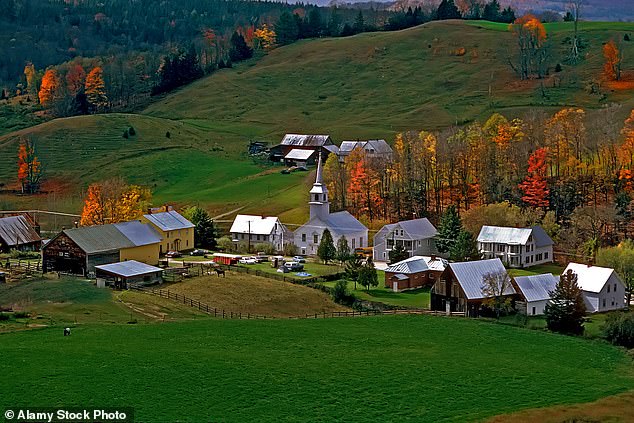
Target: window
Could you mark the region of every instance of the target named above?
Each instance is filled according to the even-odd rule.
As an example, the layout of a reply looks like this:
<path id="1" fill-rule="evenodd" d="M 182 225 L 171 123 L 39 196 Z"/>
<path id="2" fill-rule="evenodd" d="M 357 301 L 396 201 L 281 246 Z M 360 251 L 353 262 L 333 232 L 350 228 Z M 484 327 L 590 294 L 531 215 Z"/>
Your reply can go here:
<path id="1" fill-rule="evenodd" d="M 614 292 L 618 291 L 617 290 L 617 285 L 615 282 L 614 287 Z"/>
<path id="2" fill-rule="evenodd" d="M 356 248 L 355 243 L 356 239 L 354 238 L 352 238 L 352 247 L 353 249 Z"/>
<path id="3" fill-rule="evenodd" d="M 544 258 L 547 259 L 549 258 L 549 253 L 547 252 L 544 253 Z"/>
<path id="4" fill-rule="evenodd" d="M 386 254 L 384 251 L 383 253 L 383 257 L 385 260 L 386 256 Z"/>
<path id="5" fill-rule="evenodd" d="M 260 236 L 258 233 L 257 238 L 258 242 L 260 240 Z"/>
<path id="6" fill-rule="evenodd" d="M 318 242 L 319 237 L 316 233 L 314 236 L 313 234 L 313 242 L 314 244 L 318 244 L 319 240 Z"/>
<path id="7" fill-rule="evenodd" d="M 536 307 L 532 307 L 532 315 L 535 315 L 536 313 Z"/>
<path id="8" fill-rule="evenodd" d="M 302 240 L 302 242 L 306 242 L 306 234 L 302 234 L 301 238 Z"/>
<path id="9" fill-rule="evenodd" d="M 301 250 L 301 254 L 304 255 L 306 255 L 306 248 L 302 248 Z"/>
<path id="10" fill-rule="evenodd" d="M 607 293 L 610 293 L 610 286 L 608 283 L 607 288 Z"/>
<path id="11" fill-rule="evenodd" d="M 602 302 L 604 309 L 606 306 L 606 300 L 604 297 Z"/>
<path id="12" fill-rule="evenodd" d="M 363 239 L 361 236 L 359 239 L 359 247 L 362 248 L 363 248 Z"/>
<path id="13" fill-rule="evenodd" d="M 188 246 L 188 240 L 186 240 L 186 246 Z"/>

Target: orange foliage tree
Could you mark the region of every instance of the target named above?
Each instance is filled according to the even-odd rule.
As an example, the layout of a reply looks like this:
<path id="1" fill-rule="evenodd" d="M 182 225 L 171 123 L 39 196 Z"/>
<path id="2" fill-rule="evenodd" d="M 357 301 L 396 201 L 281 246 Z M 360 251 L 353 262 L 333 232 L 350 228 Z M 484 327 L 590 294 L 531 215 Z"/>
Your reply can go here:
<path id="1" fill-rule="evenodd" d="M 84 86 L 86 77 L 86 73 L 83 67 L 78 63 L 76 63 L 71 66 L 66 75 L 66 87 L 69 94 L 73 97 L 80 93 Z"/>
<path id="2" fill-rule="evenodd" d="M 113 179 L 98 183 L 92 184 L 88 188 L 80 221 L 81 225 L 96 225 L 129 221 L 140 217 L 150 201 L 151 195 L 148 189 L 134 185 L 128 185 L 121 179 Z"/>
<path id="3" fill-rule="evenodd" d="M 539 78 L 543 77 L 545 73 L 545 62 L 546 58 L 545 43 L 547 38 L 546 29 L 539 19 L 533 15 L 528 14 L 519 18 L 513 23 L 509 25 L 509 29 L 516 37 L 519 50 L 519 61 L 517 65 L 511 64 L 522 80 L 528 79 L 535 74 Z"/>
<path id="4" fill-rule="evenodd" d="M 619 81 L 621 77 L 621 73 L 622 55 L 620 50 L 614 40 L 610 40 L 610 41 L 603 45 L 603 54 L 605 59 L 604 68 L 604 72 L 607 77 L 612 80 Z"/>
<path id="5" fill-rule="evenodd" d="M 59 75 L 55 69 L 48 69 L 44 74 L 41 84 L 39 92 L 39 96 L 40 104 L 46 107 L 50 107 L 60 96 L 60 90 L 61 88 Z"/>
<path id="6" fill-rule="evenodd" d="M 108 103 L 108 99 L 106 95 L 106 89 L 103 75 L 103 71 L 101 67 L 97 66 L 90 71 L 86 77 L 85 84 L 85 90 L 86 98 L 91 107 L 92 110 L 96 112 L 103 111 Z"/>
<path id="7" fill-rule="evenodd" d="M 370 164 L 365 150 L 358 148 L 352 151 L 348 156 L 346 161 L 346 165 L 349 174 L 348 193 L 348 198 L 349 204 L 357 215 L 366 215 L 372 221 L 377 217 L 378 213 L 382 206 L 383 200 L 380 195 L 379 187 L 380 183 L 380 178 L 375 170 Z"/>
<path id="8" fill-rule="evenodd" d="M 522 201 L 527 204 L 534 207 L 549 207 L 549 202 L 548 198 L 549 194 L 545 177 L 547 170 L 547 148 L 539 148 L 531 155 L 528 161 L 528 174 L 523 182 L 519 186 L 520 190 L 525 194 L 522 197 Z"/>
<path id="9" fill-rule="evenodd" d="M 40 183 L 42 176 L 42 168 L 41 163 L 36 155 L 34 144 L 28 139 L 23 139 L 20 144 L 18 151 L 18 181 L 21 186 L 22 193 L 36 193 L 39 189 Z"/>

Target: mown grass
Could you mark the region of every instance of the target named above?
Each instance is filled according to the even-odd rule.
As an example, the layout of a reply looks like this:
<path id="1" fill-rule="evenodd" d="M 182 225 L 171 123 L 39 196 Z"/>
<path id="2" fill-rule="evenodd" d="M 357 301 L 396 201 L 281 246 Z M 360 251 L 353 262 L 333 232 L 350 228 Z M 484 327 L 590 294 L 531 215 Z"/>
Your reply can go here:
<path id="1" fill-rule="evenodd" d="M 564 267 L 560 266 L 555 263 L 548 264 L 538 265 L 523 269 L 517 268 L 509 268 L 508 272 L 511 277 L 524 276 L 530 276 L 548 273 L 558 276 L 564 271 Z"/>
<path id="2" fill-rule="evenodd" d="M 421 316 L 379 317 L 305 320 L 233 321 L 213 320 L 153 325 L 89 325 L 74 329 L 72 337 L 64 337 L 56 330 L 42 330 L 0 335 L 0 371 L 4 378 L 0 409 L 20 403 L 35 406 L 133 406 L 136 420 L 157 422 L 246 421 L 276 422 L 387 421 L 472 421 L 523 409 L 591 401 L 628 390 L 632 385 L 631 360 L 620 350 L 602 343 L 474 321 Z M 27 380 L 38 382 L 37 393 L 33 389 Z"/>
<path id="3" fill-rule="evenodd" d="M 329 313 L 335 311 L 344 311 L 349 309 L 334 303 L 328 295 L 323 292 L 304 286 L 231 271 L 226 271 L 226 277 L 210 276 L 198 277 L 171 284 L 165 284 L 161 288 L 199 301 L 217 309 L 236 314 L 240 313 L 245 317 L 249 314 L 270 317 L 303 317 L 317 313 Z"/>

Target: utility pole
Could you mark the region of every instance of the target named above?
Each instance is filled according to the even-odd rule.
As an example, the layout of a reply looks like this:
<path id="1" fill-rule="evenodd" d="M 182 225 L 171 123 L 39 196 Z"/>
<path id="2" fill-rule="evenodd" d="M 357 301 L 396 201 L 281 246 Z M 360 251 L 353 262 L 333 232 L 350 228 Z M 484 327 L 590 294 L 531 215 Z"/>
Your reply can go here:
<path id="1" fill-rule="evenodd" d="M 252 252 L 251 251 L 251 222 L 249 219 L 248 224 L 248 253 Z"/>

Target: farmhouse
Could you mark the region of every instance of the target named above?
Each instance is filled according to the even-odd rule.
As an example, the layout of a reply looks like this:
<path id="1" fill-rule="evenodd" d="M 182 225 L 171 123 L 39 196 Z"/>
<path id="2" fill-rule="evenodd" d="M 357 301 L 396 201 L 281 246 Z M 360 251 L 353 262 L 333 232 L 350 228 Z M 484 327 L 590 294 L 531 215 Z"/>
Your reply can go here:
<path id="1" fill-rule="evenodd" d="M 551 293 L 555 290 L 560 278 L 550 274 L 539 274 L 541 275 L 519 276 L 514 278 L 513 284 L 520 297 L 520 301 L 516 304 L 517 308 L 529 315 L 540 315 L 544 314 L 545 307 L 551 298 Z"/>
<path id="2" fill-rule="evenodd" d="M 338 156 L 340 161 L 343 162 L 350 153 L 356 149 L 363 149 L 368 157 L 372 159 L 376 159 L 391 160 L 393 153 L 392 149 L 386 141 L 382 139 L 377 140 L 351 141 L 343 141 L 340 146 Z"/>
<path id="3" fill-rule="evenodd" d="M 163 269 L 133 260 L 126 261 L 95 266 L 96 272 L 97 286 L 103 287 L 107 284 L 112 284 L 117 288 L 127 288 L 130 283 L 144 283 L 148 284 L 162 281 L 162 277 Z"/>
<path id="4" fill-rule="evenodd" d="M 485 277 L 490 274 L 508 274 L 500 258 L 493 259 L 456 263 L 450 263 L 443 274 L 435 283 L 431 291 L 431 309 L 439 311 L 464 312 L 468 317 L 479 317 L 482 304 L 487 295 L 483 292 L 485 285 Z M 506 296 L 515 296 L 516 292 L 512 285 L 508 284 L 502 293 Z"/>
<path id="5" fill-rule="evenodd" d="M 427 218 L 409 220 L 383 226 L 376 234 L 373 241 L 374 249 L 374 255 L 373 259 L 376 261 L 389 261 L 389 253 L 397 246 L 403 246 L 410 256 L 423 255 L 431 255 L 436 254 L 436 250 L 434 238 L 437 234 L 436 228 L 431 224 Z"/>
<path id="6" fill-rule="evenodd" d="M 563 272 L 563 275 L 571 269 L 577 276 L 577 283 L 583 293 L 587 311 L 591 313 L 622 309 L 626 307 L 625 294 L 626 288 L 624 284 L 617 274 L 613 269 L 576 263 L 570 263 Z"/>
<path id="7" fill-rule="evenodd" d="M 310 216 L 309 221 L 297 229 L 294 233 L 294 244 L 299 248 L 302 255 L 315 255 L 325 228 L 330 231 L 336 246 L 340 237 L 345 237 L 351 249 L 367 247 L 368 243 L 368 229 L 347 211 L 331 213 L 328 196 L 328 191 L 322 177 L 322 159 L 320 154 L 315 182 L 309 193 Z"/>
<path id="8" fill-rule="evenodd" d="M 159 253 L 163 254 L 169 251 L 178 251 L 192 249 L 194 248 L 194 229 L 195 225 L 186 219 L 167 205 L 162 212 L 151 212 L 144 215 L 142 219 L 143 222 L 151 224 L 159 234 L 163 240 L 159 247 Z"/>
<path id="9" fill-rule="evenodd" d="M 150 225 L 135 221 L 122 223 L 65 229 L 53 238 L 42 248 L 43 254 L 43 270 L 48 271 L 57 271 L 85 275 L 94 272 L 95 266 L 129 260 L 136 260 L 147 264 L 156 265 L 158 262 L 161 237 Z"/>
<path id="10" fill-rule="evenodd" d="M 42 241 L 40 236 L 30 224 L 24 216 L 11 216 L 9 217 L 0 218 L 0 251 L 6 252 L 12 249 L 24 251 L 39 251 Z"/>
<path id="11" fill-rule="evenodd" d="M 303 166 L 315 164 L 320 153 L 326 156 L 331 153 L 337 154 L 339 150 L 332 140 L 329 135 L 312 135 L 286 134 L 279 145 L 270 149 L 270 159 L 273 161 L 284 161 L 286 165 L 294 165 Z"/>
<path id="12" fill-rule="evenodd" d="M 519 228 L 488 226 L 483 226 L 477 238 L 478 248 L 484 258 L 498 258 L 511 267 L 529 267 L 540 264 L 549 263 L 553 261 L 553 241 L 546 233 L 541 226 L 535 226 L 531 228 Z"/>
<path id="13" fill-rule="evenodd" d="M 414 256 L 400 262 L 393 264 L 385 269 L 385 287 L 390 288 L 395 292 L 401 291 L 409 289 L 414 289 L 433 285 L 440 277 L 448 264 L 447 260 L 434 256 Z"/>
<path id="14" fill-rule="evenodd" d="M 235 242 L 245 242 L 250 246 L 260 243 L 266 243 L 270 244 L 278 251 L 282 251 L 285 243 L 291 243 L 293 240 L 293 234 L 280 221 L 277 217 L 268 217 L 253 215 L 237 215 L 231 227 L 230 231 L 232 238 Z"/>

